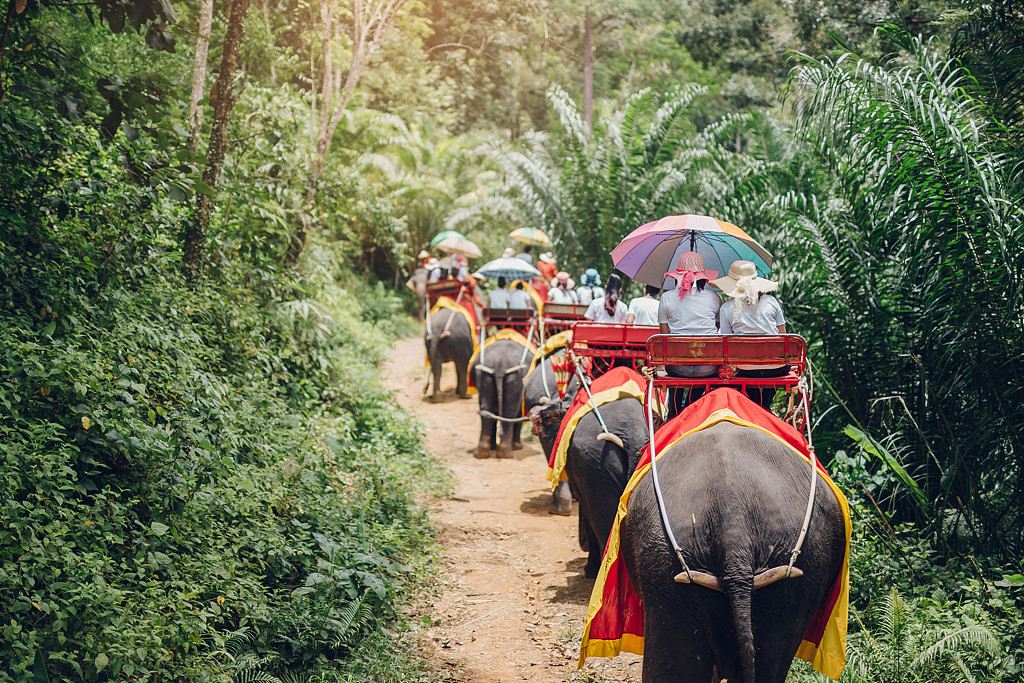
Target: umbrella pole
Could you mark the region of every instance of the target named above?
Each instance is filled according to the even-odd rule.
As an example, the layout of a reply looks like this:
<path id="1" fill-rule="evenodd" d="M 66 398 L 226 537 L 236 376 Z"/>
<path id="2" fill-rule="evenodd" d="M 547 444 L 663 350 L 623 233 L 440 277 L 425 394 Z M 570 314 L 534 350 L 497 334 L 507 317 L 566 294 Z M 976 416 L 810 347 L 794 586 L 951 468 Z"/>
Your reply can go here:
<path id="1" fill-rule="evenodd" d="M 695 251 L 695 247 L 696 233 L 694 230 L 691 230 L 689 234 L 690 234 L 690 251 Z"/>

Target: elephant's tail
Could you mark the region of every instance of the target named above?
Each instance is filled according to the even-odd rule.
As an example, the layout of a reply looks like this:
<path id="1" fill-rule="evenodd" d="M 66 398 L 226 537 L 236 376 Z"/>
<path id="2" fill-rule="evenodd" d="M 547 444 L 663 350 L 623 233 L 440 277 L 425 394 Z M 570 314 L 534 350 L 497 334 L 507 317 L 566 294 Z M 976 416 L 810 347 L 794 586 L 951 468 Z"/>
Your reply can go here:
<path id="1" fill-rule="evenodd" d="M 743 683 L 755 683 L 755 651 L 752 624 L 752 597 L 754 588 L 753 573 L 751 566 L 733 568 L 732 571 L 727 570 L 723 582 L 730 606 L 734 628 L 743 675 Z"/>

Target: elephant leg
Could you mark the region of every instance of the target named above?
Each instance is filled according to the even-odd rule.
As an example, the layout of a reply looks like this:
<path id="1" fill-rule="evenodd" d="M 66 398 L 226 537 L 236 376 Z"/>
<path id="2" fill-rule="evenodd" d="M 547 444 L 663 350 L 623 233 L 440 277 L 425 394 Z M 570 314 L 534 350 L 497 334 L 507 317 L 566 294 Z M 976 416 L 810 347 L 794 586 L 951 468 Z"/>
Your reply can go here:
<path id="1" fill-rule="evenodd" d="M 588 559 L 584 569 L 584 575 L 588 578 L 596 578 L 599 572 L 602 560 L 603 550 L 603 546 L 590 521 L 583 513 L 581 508 L 580 518 L 586 531 L 586 540 Z"/>
<path id="2" fill-rule="evenodd" d="M 431 401 L 436 403 L 442 401 L 441 390 L 441 377 L 443 364 L 438 360 L 433 363 L 431 369 L 433 385 L 433 392 L 431 396 Z"/>
<path id="3" fill-rule="evenodd" d="M 707 683 L 713 680 L 714 666 L 714 656 L 703 632 L 691 625 L 681 623 L 677 616 L 664 609 L 645 603 L 644 636 L 644 659 L 641 679 L 643 683 Z"/>
<path id="4" fill-rule="evenodd" d="M 481 417 L 481 431 L 478 445 L 473 456 L 479 459 L 489 458 L 494 447 L 494 434 L 496 421 L 492 419 Z"/>
<path id="5" fill-rule="evenodd" d="M 521 430 L 522 426 L 521 423 L 516 423 L 512 425 L 512 450 L 523 450 L 523 445 L 521 439 Z"/>
<path id="6" fill-rule="evenodd" d="M 500 441 L 497 450 L 497 458 L 513 458 L 512 424 L 502 423 L 500 430 Z"/>
<path id="7" fill-rule="evenodd" d="M 589 547 L 588 527 L 585 516 L 581 511 L 578 517 L 578 542 L 580 549 L 584 552 L 589 552 Z"/>
<path id="8" fill-rule="evenodd" d="M 564 516 L 570 515 L 572 511 L 571 496 L 567 480 L 561 480 L 558 484 L 552 494 L 552 501 L 549 510 L 550 513 Z"/>
<path id="9" fill-rule="evenodd" d="M 468 387 L 468 363 L 462 363 L 456 362 L 457 386 L 457 394 L 459 398 L 465 399 L 469 398 Z"/>

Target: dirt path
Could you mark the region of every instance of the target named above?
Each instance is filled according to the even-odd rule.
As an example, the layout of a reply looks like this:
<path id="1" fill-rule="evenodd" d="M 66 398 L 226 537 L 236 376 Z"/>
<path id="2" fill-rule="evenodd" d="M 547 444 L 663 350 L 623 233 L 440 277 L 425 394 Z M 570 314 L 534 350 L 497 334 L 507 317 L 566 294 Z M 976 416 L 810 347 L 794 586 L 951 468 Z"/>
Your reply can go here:
<path id="1" fill-rule="evenodd" d="M 460 400 L 454 394 L 454 370 L 448 365 L 443 376 L 444 403 L 428 403 L 422 392 L 425 375 L 422 339 L 399 340 L 385 368 L 386 386 L 398 392 L 399 403 L 415 412 L 426 425 L 428 447 L 451 469 L 457 480 L 455 495 L 439 503 L 433 515 L 441 529 L 440 542 L 445 550 L 445 585 L 425 613 L 436 621 L 425 638 L 434 648 L 434 659 L 448 681 L 481 682 L 640 681 L 640 657 L 626 654 L 610 659 L 590 659 L 583 671 L 576 671 L 581 630 L 594 580 L 583 577 L 585 558 L 576 541 L 577 518 L 553 516 L 546 511 L 551 489 L 545 477 L 546 462 L 537 439 L 524 427 L 524 449 L 508 460 L 476 460 L 472 455 L 480 430 L 476 399 Z"/>

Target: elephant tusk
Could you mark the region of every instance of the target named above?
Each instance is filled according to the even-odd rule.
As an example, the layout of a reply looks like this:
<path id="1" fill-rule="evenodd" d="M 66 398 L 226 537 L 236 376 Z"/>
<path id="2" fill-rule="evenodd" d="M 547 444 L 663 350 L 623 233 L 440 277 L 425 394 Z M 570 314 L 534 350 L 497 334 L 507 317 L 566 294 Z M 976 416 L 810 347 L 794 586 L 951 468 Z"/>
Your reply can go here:
<path id="1" fill-rule="evenodd" d="M 679 583 L 691 583 L 691 578 L 693 583 L 721 592 L 724 592 L 721 586 L 719 579 L 713 575 L 703 572 L 691 570 L 688 575 L 685 571 L 678 574 L 673 579 Z"/>
<path id="2" fill-rule="evenodd" d="M 451 334 L 450 330 L 445 330 L 441 335 L 441 339 L 444 339 L 450 336 Z"/>
<path id="3" fill-rule="evenodd" d="M 787 566 L 778 566 L 756 574 L 753 578 L 753 591 L 786 578 Z M 724 592 L 719 579 L 708 573 L 691 570 L 692 582 L 720 592 Z M 681 572 L 673 578 L 677 583 L 692 583 L 686 572 Z M 794 567 L 789 575 L 791 577 L 798 577 L 803 575 L 803 571 L 798 568 Z"/>
<path id="4" fill-rule="evenodd" d="M 538 403 L 541 404 L 547 404 L 551 402 L 551 398 L 544 396 L 539 399 Z"/>
<path id="5" fill-rule="evenodd" d="M 494 370 L 487 366 L 479 365 L 477 366 L 479 370 L 487 373 L 492 375 L 494 374 Z"/>
<path id="6" fill-rule="evenodd" d="M 803 576 L 803 571 L 798 568 L 794 567 L 790 570 L 788 566 L 778 566 L 759 573 L 754 576 L 753 589 L 756 590 L 782 579 Z"/>
<path id="7" fill-rule="evenodd" d="M 525 364 L 521 364 L 514 367 L 507 369 L 505 372 L 506 375 L 529 367 Z"/>
<path id="8" fill-rule="evenodd" d="M 614 433 L 608 432 L 604 432 L 595 438 L 599 440 L 611 442 L 620 448 L 625 448 L 624 444 L 620 437 Z"/>

